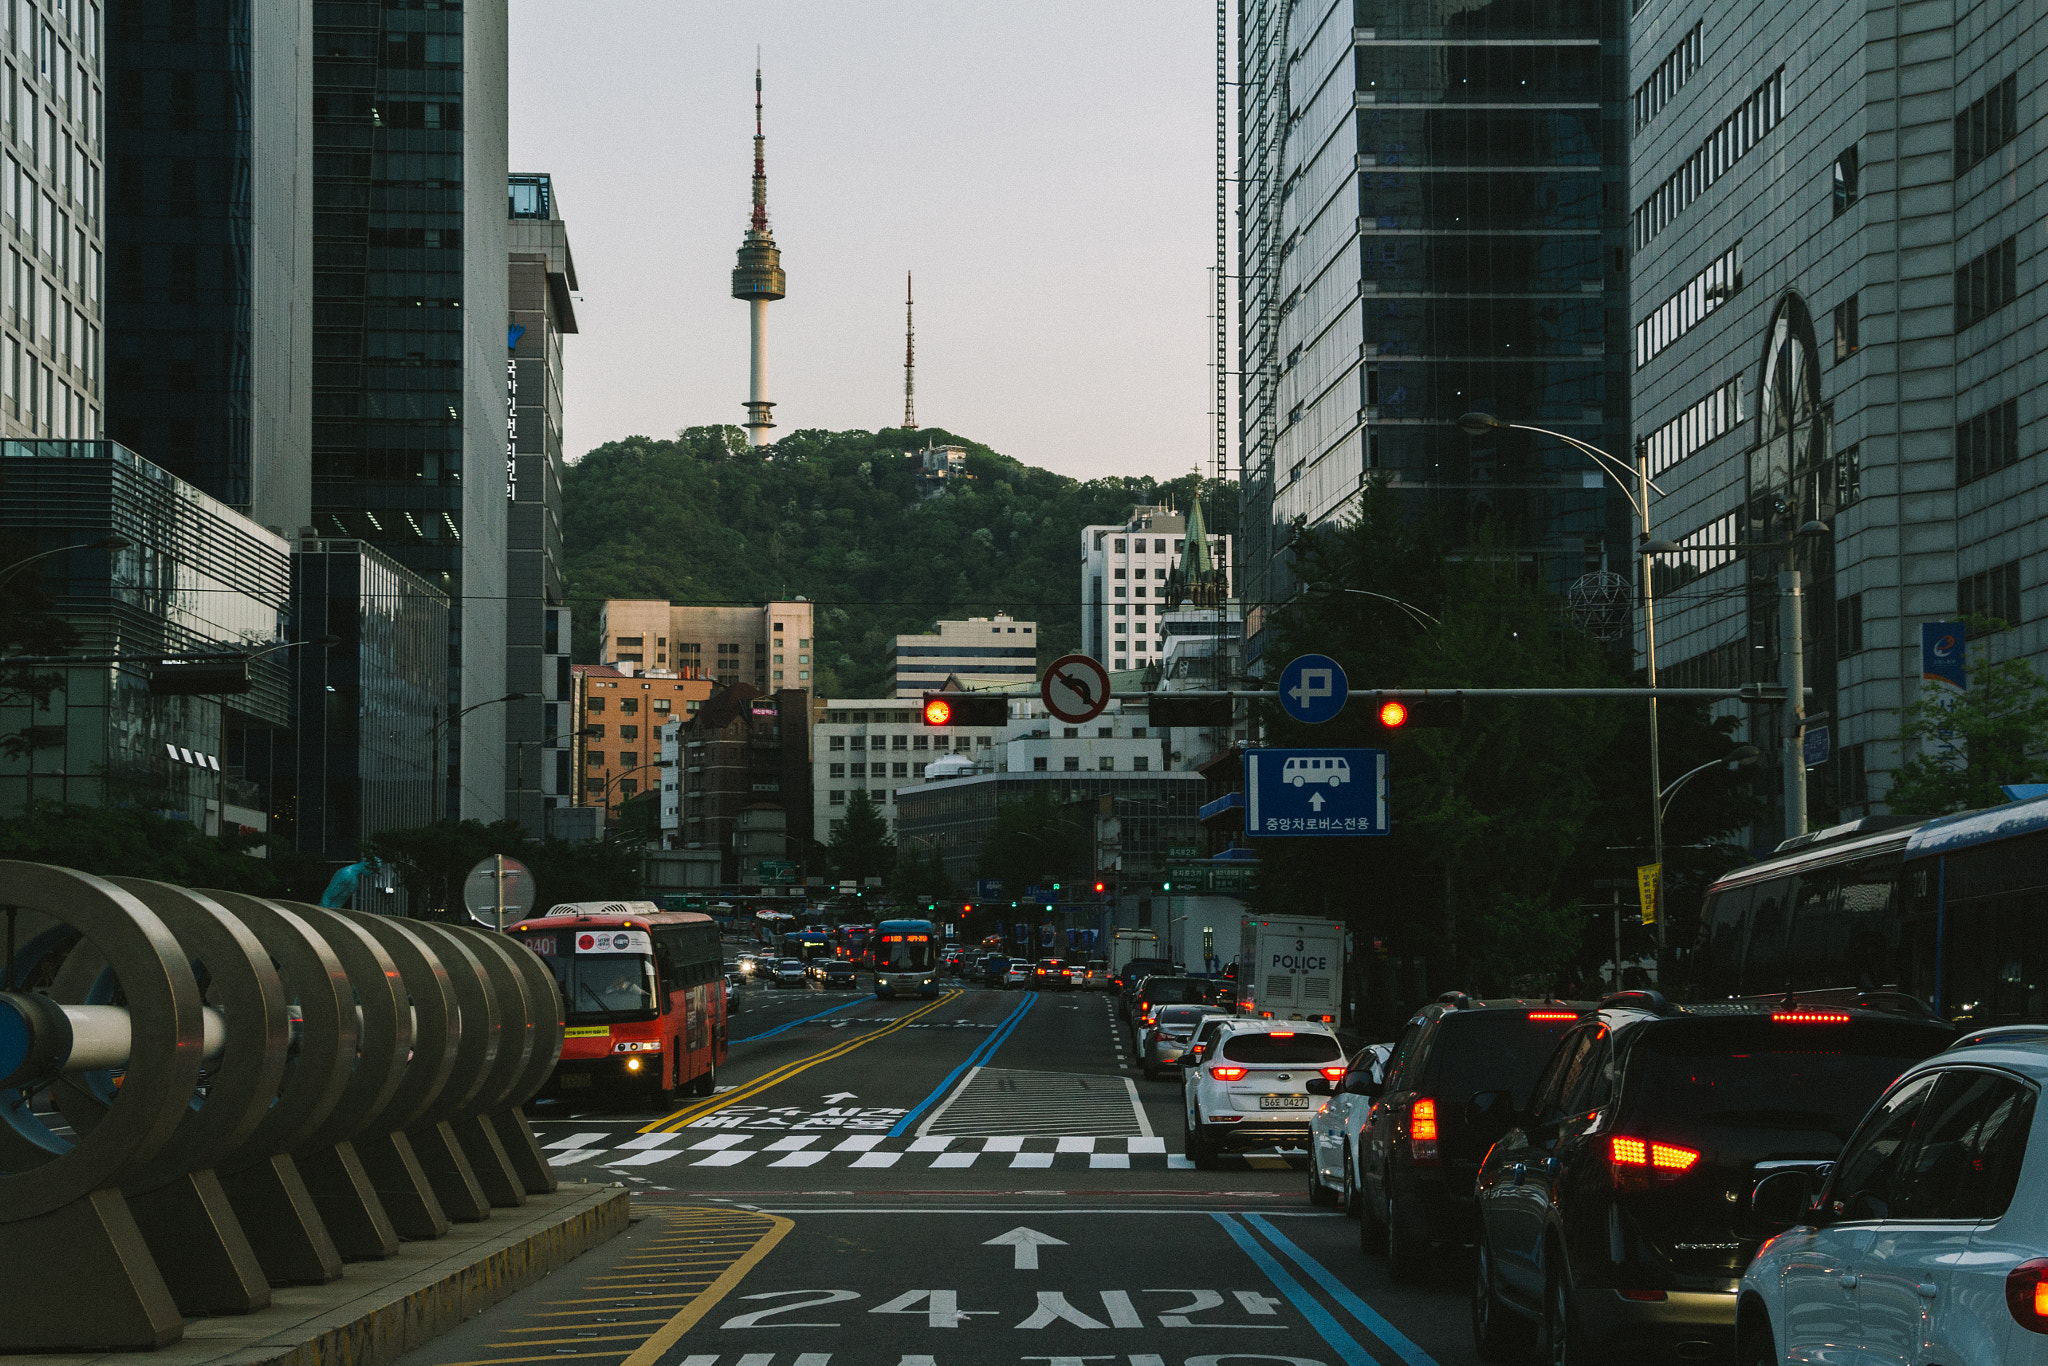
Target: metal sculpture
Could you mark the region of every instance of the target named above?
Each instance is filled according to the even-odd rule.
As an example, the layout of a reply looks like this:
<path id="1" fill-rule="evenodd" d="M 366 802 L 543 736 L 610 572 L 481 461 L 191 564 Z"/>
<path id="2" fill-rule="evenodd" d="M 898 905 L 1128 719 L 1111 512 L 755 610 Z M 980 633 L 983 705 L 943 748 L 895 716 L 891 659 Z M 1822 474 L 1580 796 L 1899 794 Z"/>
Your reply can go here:
<path id="1" fill-rule="evenodd" d="M 334 1280 L 346 1261 L 391 1256 L 401 1239 L 428 1239 L 555 1185 L 519 1107 L 539 1089 L 561 1052 L 562 1008 L 550 972 L 522 947 L 482 931 L 3 860 L 0 864 L 0 1352 L 159 1347 L 179 1337 L 184 1315 L 248 1312 L 268 1304 L 271 1286 Z"/>

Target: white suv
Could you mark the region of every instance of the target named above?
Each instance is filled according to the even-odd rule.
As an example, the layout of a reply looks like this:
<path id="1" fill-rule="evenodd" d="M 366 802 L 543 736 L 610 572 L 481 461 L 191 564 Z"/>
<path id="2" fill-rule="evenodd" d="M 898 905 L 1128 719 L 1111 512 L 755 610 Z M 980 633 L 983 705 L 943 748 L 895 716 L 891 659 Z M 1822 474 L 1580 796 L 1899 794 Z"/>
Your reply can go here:
<path id="1" fill-rule="evenodd" d="M 1184 1059 L 1184 1153 L 1199 1169 L 1210 1170 L 1224 1150 L 1278 1146 L 1307 1146 L 1311 1116 L 1317 1103 L 1306 1088 L 1310 1078 L 1337 1079 L 1345 1074 L 1345 1058 L 1335 1034 L 1324 1025 L 1294 1021 L 1233 1019 L 1220 1026 L 1214 1043 L 1198 1055 L 1191 1051 Z"/>
<path id="2" fill-rule="evenodd" d="M 2048 1025 L 1980 1029 L 1904 1072 L 1860 1125 L 1815 1199 L 1815 1177 L 1788 1170 L 1759 1182 L 1751 1199 L 1756 1218 L 1793 1226 L 1763 1246 L 1741 1279 L 1737 1328 L 1741 1366 L 1842 1359 L 1913 1363 L 2002 1363 L 2007 1366 L 2048 1364 L 2048 1208 L 2048 1116 L 2037 1102 L 2048 1075 Z"/>

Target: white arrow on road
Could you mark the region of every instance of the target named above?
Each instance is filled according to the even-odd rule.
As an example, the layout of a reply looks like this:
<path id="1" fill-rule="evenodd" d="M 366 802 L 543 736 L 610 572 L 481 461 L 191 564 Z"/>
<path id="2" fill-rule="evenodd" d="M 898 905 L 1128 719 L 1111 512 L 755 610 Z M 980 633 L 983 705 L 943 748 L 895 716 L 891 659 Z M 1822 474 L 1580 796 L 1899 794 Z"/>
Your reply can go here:
<path id="1" fill-rule="evenodd" d="M 840 1102 L 857 1098 L 856 1093 L 844 1092 L 824 1097 L 826 1104 L 836 1104 Z"/>
<path id="2" fill-rule="evenodd" d="M 1313 811 L 1319 812 L 1324 804 L 1325 798 L 1322 793 L 1318 792 L 1311 795 L 1309 800 Z"/>
<path id="3" fill-rule="evenodd" d="M 1039 1269 L 1038 1249 L 1042 1246 L 1065 1246 L 1064 1241 L 1032 1229 L 1021 1226 L 987 1241 L 983 1245 L 1014 1247 L 1013 1270 Z"/>

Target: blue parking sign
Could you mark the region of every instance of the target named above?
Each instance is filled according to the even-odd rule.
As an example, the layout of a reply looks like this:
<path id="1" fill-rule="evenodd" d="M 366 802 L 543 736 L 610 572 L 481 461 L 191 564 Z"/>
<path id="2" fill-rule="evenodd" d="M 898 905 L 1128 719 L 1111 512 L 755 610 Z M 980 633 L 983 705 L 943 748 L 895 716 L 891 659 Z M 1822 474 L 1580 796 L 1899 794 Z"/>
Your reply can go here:
<path id="1" fill-rule="evenodd" d="M 1387 804 L 1387 751 L 1370 749 L 1260 749 L 1246 750 L 1243 761 L 1247 836 L 1269 837 L 1383 836 L 1390 832 Z"/>
<path id="2" fill-rule="evenodd" d="M 1296 657 L 1282 671 L 1278 686 L 1279 700 L 1286 713 L 1295 720 L 1306 723 L 1319 723 L 1331 720 L 1340 712 L 1348 696 L 1348 681 L 1343 669 L 1334 659 L 1319 653 Z"/>

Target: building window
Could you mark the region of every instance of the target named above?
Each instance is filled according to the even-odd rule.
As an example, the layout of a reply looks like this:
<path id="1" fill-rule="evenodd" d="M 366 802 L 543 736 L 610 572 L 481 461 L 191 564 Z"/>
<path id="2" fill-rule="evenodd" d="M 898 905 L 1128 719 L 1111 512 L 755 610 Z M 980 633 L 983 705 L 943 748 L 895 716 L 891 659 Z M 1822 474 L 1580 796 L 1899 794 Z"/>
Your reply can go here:
<path id="1" fill-rule="evenodd" d="M 913 748 L 916 750 L 927 750 L 929 746 L 929 737 L 921 734 L 913 738 Z"/>
<path id="2" fill-rule="evenodd" d="M 927 766 L 925 762 L 917 762 L 912 765 L 912 776 L 920 780 L 924 778 Z"/>
<path id="3" fill-rule="evenodd" d="M 653 710 L 657 713 L 669 713 L 672 709 L 671 699 L 665 698 L 653 699 Z"/>
<path id="4" fill-rule="evenodd" d="M 637 714 L 639 705 L 639 699 L 629 698 L 621 698 L 621 710 L 626 714 Z"/>
<path id="5" fill-rule="evenodd" d="M 1127 541 L 1124 539 L 1116 539 L 1113 544 L 1113 550 L 1117 553 L 1127 553 Z"/>
<path id="6" fill-rule="evenodd" d="M 843 806 L 845 802 L 845 791 L 841 789 L 830 789 L 828 793 L 828 804 L 832 806 Z"/>
<path id="7" fill-rule="evenodd" d="M 1958 610 L 1963 619 L 1988 618 L 1997 624 L 1990 629 L 2005 629 L 2022 622 L 2021 604 L 2020 567 L 2017 560 L 1962 579 L 1958 582 Z"/>
<path id="8" fill-rule="evenodd" d="M 1743 282 L 1739 242 L 1709 264 L 1635 327 L 1635 364 L 1638 369 L 1680 339 L 1709 314 L 1740 291 Z"/>
<path id="9" fill-rule="evenodd" d="M 892 776 L 898 778 L 903 778 L 908 776 L 908 767 L 907 762 L 895 762 L 892 767 Z"/>
<path id="10" fill-rule="evenodd" d="M 1955 175 L 1960 176 L 2017 136 L 2016 76 L 2008 76 L 1955 117 Z"/>
<path id="11" fill-rule="evenodd" d="M 1633 97 L 1634 132 L 1639 132 L 1650 123 L 1700 67 L 1703 59 L 1703 27 L 1697 22 L 1688 35 L 1666 55 L 1657 68 L 1636 90 Z"/>
<path id="12" fill-rule="evenodd" d="M 603 767 L 605 763 L 605 756 L 601 751 L 586 751 L 586 764 L 591 767 Z"/>
<path id="13" fill-rule="evenodd" d="M 783 671 L 778 669 L 773 671 L 773 679 L 779 682 L 783 680 Z"/>
<path id="14" fill-rule="evenodd" d="M 1685 162 L 1634 211 L 1631 227 L 1634 247 L 1638 252 L 1650 245 L 1657 235 L 1776 127 L 1785 114 L 1783 67 L 1777 70 L 1715 128 Z"/>
<path id="15" fill-rule="evenodd" d="M 1149 772 L 1149 756 L 1134 756 L 1132 763 L 1133 771 L 1138 772 Z"/>
<path id="16" fill-rule="evenodd" d="M 1838 804 L 1844 807 L 1867 806 L 1869 802 L 1868 780 L 1866 764 L 1866 744 L 1859 743 L 1840 747 L 1837 753 Z"/>
<path id="17" fill-rule="evenodd" d="M 1046 756 L 1035 756 L 1033 759 L 1033 771 L 1038 772 L 1044 772 L 1048 770 L 1048 760 Z"/>
<path id="18" fill-rule="evenodd" d="M 1833 309 L 1833 326 L 1834 360 L 1838 363 L 1846 360 L 1860 348 L 1858 305 L 1858 296 L 1852 295 Z"/>
<path id="19" fill-rule="evenodd" d="M 845 763 L 834 763 L 829 765 L 829 771 L 828 776 L 831 778 L 845 778 Z"/>
<path id="20" fill-rule="evenodd" d="M 1063 765 L 1063 771 L 1070 772 L 1080 772 L 1080 761 L 1079 756 L 1064 756 Z"/>
<path id="21" fill-rule="evenodd" d="M 592 697 L 587 700 L 586 710 L 591 714 L 602 713 L 606 710 L 606 699 L 599 697 Z"/>
<path id="22" fill-rule="evenodd" d="M 635 751 L 622 751 L 619 755 L 619 765 L 625 769 L 631 769 L 640 766 L 639 753 Z"/>
<path id="23" fill-rule="evenodd" d="M 1959 487 L 2017 463 L 2019 456 L 2019 438 L 2016 400 L 2009 399 L 1992 407 L 1956 427 L 1956 480 Z"/>
<path id="24" fill-rule="evenodd" d="M 845 747 L 845 737 L 835 735 L 828 738 L 828 750 L 835 752 L 842 751 Z"/>
<path id="25" fill-rule="evenodd" d="M 1861 593 L 1842 596 L 1836 600 L 1836 635 L 1835 644 L 1838 657 L 1846 657 L 1863 650 L 1863 621 Z"/>
<path id="26" fill-rule="evenodd" d="M 1997 311 L 2016 297 L 2016 237 L 2009 237 L 1955 271 L 1955 330 L 1959 332 Z"/>
<path id="27" fill-rule="evenodd" d="M 639 736 L 639 728 L 635 725 L 622 725 L 619 730 L 619 737 L 623 740 L 637 740 Z"/>
<path id="28" fill-rule="evenodd" d="M 1101 756 L 1098 762 L 1098 770 L 1106 772 L 1115 770 L 1115 762 L 1113 756 Z"/>
<path id="29" fill-rule="evenodd" d="M 1834 216 L 1839 216 L 1855 203 L 1859 195 L 1859 159 L 1857 149 L 1853 145 L 1838 156 L 1833 166 L 1832 185 L 1832 208 Z"/>
<path id="30" fill-rule="evenodd" d="M 893 737 L 891 743 L 892 749 L 898 751 L 904 751 L 908 749 L 908 736 L 899 734 Z"/>
<path id="31" fill-rule="evenodd" d="M 585 726 L 585 738 L 604 739 L 607 728 L 601 724 Z"/>
<path id="32" fill-rule="evenodd" d="M 991 737 L 983 735 L 977 738 L 976 743 L 979 748 L 983 749 L 987 749 L 991 748 Z M 965 737 L 963 737 L 960 748 L 965 749 Z"/>
<path id="33" fill-rule="evenodd" d="M 883 789 L 872 789 L 870 793 L 870 801 L 877 805 L 884 804 L 888 800 L 890 795 L 888 791 Z"/>
<path id="34" fill-rule="evenodd" d="M 617 644 L 620 648 L 640 649 L 644 646 L 644 637 L 627 637 L 621 636 L 616 638 Z"/>
<path id="35" fill-rule="evenodd" d="M 866 738 L 863 734 L 850 737 L 850 746 L 853 751 L 864 751 L 866 747 Z"/>
<path id="36" fill-rule="evenodd" d="M 854 763 L 851 767 L 850 776 L 856 778 L 864 778 L 868 772 L 865 763 Z"/>

